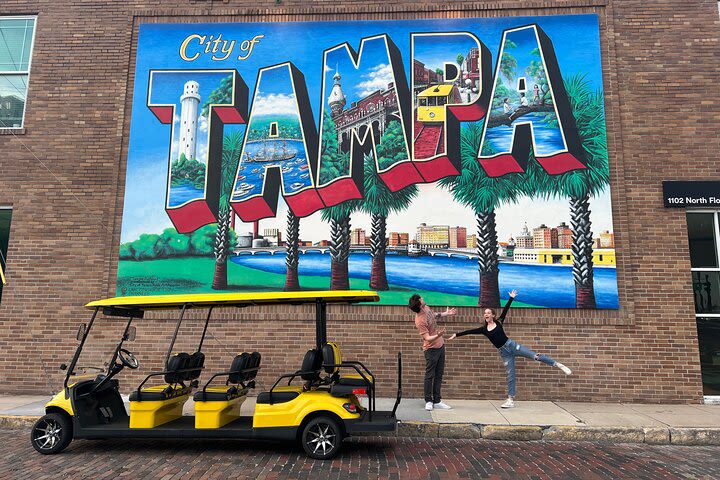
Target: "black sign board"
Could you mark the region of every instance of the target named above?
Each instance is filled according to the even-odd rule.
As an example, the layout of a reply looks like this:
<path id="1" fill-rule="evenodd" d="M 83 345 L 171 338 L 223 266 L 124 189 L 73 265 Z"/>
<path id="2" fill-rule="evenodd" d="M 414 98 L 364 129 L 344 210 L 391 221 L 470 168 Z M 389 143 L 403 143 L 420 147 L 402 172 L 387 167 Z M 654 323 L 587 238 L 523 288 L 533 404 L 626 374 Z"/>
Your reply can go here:
<path id="1" fill-rule="evenodd" d="M 711 207 L 720 208 L 720 181 L 663 181 L 663 187 L 664 207 L 669 208 L 704 207 Z"/>

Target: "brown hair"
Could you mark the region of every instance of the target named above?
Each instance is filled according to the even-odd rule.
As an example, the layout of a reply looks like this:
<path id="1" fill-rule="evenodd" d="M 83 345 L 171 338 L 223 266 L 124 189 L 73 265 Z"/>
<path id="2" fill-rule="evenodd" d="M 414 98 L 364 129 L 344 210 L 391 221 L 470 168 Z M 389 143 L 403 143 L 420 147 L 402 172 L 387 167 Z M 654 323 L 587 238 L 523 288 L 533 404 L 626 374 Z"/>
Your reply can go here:
<path id="1" fill-rule="evenodd" d="M 488 306 L 481 306 L 481 308 L 484 314 L 484 310 L 489 309 L 493 313 L 493 317 L 496 317 L 497 315 L 496 309 Z"/>
<path id="2" fill-rule="evenodd" d="M 422 310 L 420 299 L 420 295 L 416 294 L 414 294 L 410 297 L 408 306 L 413 312 L 418 313 Z"/>
<path id="3" fill-rule="evenodd" d="M 482 311 L 484 315 L 484 310 L 488 309 L 491 310 L 491 311 L 493 315 L 493 319 L 495 319 L 497 317 L 497 313 L 495 308 L 490 307 L 486 306 L 482 306 Z M 486 325 L 487 323 L 483 316 L 481 316 L 481 323 L 482 325 Z"/>

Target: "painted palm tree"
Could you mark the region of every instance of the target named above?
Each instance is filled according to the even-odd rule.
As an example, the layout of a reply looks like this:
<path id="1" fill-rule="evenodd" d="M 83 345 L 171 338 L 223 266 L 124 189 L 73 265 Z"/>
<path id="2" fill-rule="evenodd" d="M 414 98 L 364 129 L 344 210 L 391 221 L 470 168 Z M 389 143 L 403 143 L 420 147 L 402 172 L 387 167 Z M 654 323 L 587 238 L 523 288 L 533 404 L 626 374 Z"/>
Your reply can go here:
<path id="1" fill-rule="evenodd" d="M 322 210 L 322 221 L 330 222 L 331 230 L 330 250 L 331 254 L 331 290 L 349 290 L 349 283 L 348 260 L 350 252 L 351 235 L 350 230 L 350 216 L 353 211 L 357 210 L 360 204 L 358 200 L 350 200 Z M 337 131 L 336 126 L 330 114 L 326 111 L 322 128 L 321 142 L 319 183 L 323 185 L 341 176 L 346 175 L 350 167 L 350 157 L 348 152 L 341 152 L 337 139 Z"/>
<path id="2" fill-rule="evenodd" d="M 526 178 L 527 189 L 533 189 L 534 193 L 548 198 L 562 196 L 570 198 L 570 220 L 573 237 L 572 251 L 573 255 L 573 276 L 576 293 L 576 308 L 596 308 L 593 271 L 593 236 L 590 215 L 589 199 L 602 192 L 609 183 L 609 172 L 606 133 L 602 91 L 593 92 L 585 75 L 570 76 L 565 85 L 586 159 L 586 169 L 573 171 L 554 176 L 549 175 L 535 162 L 530 162 Z"/>
<path id="3" fill-rule="evenodd" d="M 290 208 L 288 208 L 286 238 L 286 279 L 284 291 L 296 291 L 300 289 L 298 274 L 299 252 L 299 240 L 300 218 L 293 214 Z"/>
<path id="4" fill-rule="evenodd" d="M 456 201 L 474 210 L 477 228 L 477 247 L 479 278 L 479 306 L 496 307 L 500 306 L 500 299 L 498 278 L 499 272 L 498 242 L 495 215 L 496 208 L 504 202 L 515 202 L 522 191 L 522 181 L 521 174 L 513 173 L 496 178 L 488 177 L 476 158 L 482 138 L 482 121 L 464 125 L 461 134 L 461 172 L 459 176 L 445 178 L 439 181 L 440 185 L 448 189 Z M 487 146 L 484 151 L 488 152 Z"/>
<path id="5" fill-rule="evenodd" d="M 396 213 L 408 208 L 418 193 L 418 186 L 412 185 L 392 193 L 382 180 L 377 172 L 372 156 L 366 154 L 364 165 L 364 182 L 365 194 L 362 204 L 362 210 L 371 216 L 372 234 L 371 247 L 372 267 L 369 288 L 381 291 L 388 290 L 385 260 L 387 246 L 386 233 L 387 216 L 391 213 Z"/>
<path id="6" fill-rule="evenodd" d="M 330 251 L 331 257 L 331 290 L 349 290 L 349 280 L 348 261 L 350 253 L 351 234 L 350 229 L 351 228 L 350 219 L 351 215 L 360 205 L 359 201 L 355 200 L 349 200 L 323 210 L 321 215 L 323 220 L 330 223 L 331 231 Z"/>
<path id="7" fill-rule="evenodd" d="M 227 259 L 229 255 L 231 234 L 230 227 L 233 213 L 230 204 L 231 193 L 235 179 L 235 175 L 242 150 L 243 135 L 241 131 L 234 131 L 223 136 L 222 165 L 221 170 L 222 174 L 219 206 L 218 213 L 218 223 L 213 252 L 215 257 L 215 268 L 212 285 L 212 289 L 219 290 L 227 288 Z"/>

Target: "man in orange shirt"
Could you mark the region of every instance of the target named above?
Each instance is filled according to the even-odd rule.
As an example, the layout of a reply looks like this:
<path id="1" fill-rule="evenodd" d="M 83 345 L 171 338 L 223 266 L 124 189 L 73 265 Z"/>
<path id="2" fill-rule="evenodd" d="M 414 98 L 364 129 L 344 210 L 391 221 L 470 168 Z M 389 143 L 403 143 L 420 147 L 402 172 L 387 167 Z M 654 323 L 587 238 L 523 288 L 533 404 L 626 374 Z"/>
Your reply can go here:
<path id="1" fill-rule="evenodd" d="M 424 396 L 426 404 L 425 410 L 442 409 L 450 409 L 453 408 L 441 401 L 441 390 L 445 361 L 444 335 L 446 332 L 446 328 L 438 328 L 437 319 L 456 314 L 456 308 L 448 308 L 444 313 L 434 313 L 419 294 L 413 294 L 409 301 L 409 307 L 415 314 L 415 325 L 423 339 L 423 348 L 426 361 L 426 368 L 424 384 Z"/>

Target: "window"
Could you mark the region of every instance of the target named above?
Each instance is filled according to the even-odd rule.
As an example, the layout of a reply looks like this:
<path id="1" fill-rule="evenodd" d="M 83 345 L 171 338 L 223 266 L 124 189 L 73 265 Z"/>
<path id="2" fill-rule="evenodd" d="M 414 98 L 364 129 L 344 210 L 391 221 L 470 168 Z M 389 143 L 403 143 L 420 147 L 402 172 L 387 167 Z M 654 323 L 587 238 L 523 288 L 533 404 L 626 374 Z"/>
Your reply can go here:
<path id="1" fill-rule="evenodd" d="M 718 261 L 720 249 L 720 212 L 688 211 L 687 220 L 693 296 L 695 306 L 703 390 L 706 396 L 720 396 L 720 265 Z"/>
<path id="2" fill-rule="evenodd" d="M 0 129 L 15 128 L 22 128 L 24 124 L 24 116 L 35 27 L 35 17 L 0 17 L 0 104 L 5 108 L 0 108 Z"/>
<path id="3" fill-rule="evenodd" d="M 2 296 L 3 285 L 7 282 L 6 267 L 7 265 L 6 258 L 9 240 L 10 224 L 12 214 L 12 210 L 7 207 L 0 207 L 0 301 Z"/>

